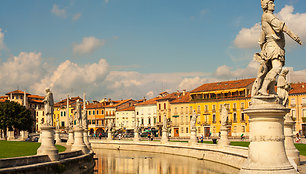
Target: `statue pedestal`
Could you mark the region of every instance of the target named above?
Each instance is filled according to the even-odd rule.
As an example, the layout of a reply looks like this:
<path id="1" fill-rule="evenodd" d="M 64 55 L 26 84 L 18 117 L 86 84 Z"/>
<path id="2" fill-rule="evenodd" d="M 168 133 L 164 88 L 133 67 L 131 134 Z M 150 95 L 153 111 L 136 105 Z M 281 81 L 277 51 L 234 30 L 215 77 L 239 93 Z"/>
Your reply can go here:
<path id="1" fill-rule="evenodd" d="M 54 129 L 56 129 L 52 126 L 41 126 L 41 138 L 40 136 L 41 141 L 41 145 L 37 150 L 37 155 L 48 155 L 51 161 L 56 161 L 59 159 L 58 150 L 55 146 L 54 141 Z"/>
<path id="2" fill-rule="evenodd" d="M 296 174 L 297 172 L 289 162 L 285 151 L 284 140 L 284 115 L 290 111 L 282 105 L 280 105 L 275 97 L 265 96 L 256 96 L 251 99 L 253 99 L 253 104 L 249 108 L 244 110 L 245 113 L 248 114 L 250 122 L 250 143 L 248 153 L 248 158 L 246 162 L 240 171 L 241 174 L 248 174 L 252 173 L 265 174 L 287 174 L 292 173 Z"/>
<path id="3" fill-rule="evenodd" d="M 73 145 L 74 143 L 74 133 L 72 129 L 69 129 L 68 134 L 68 139 L 66 144 L 69 145 Z"/>
<path id="4" fill-rule="evenodd" d="M 8 136 L 7 139 L 8 140 L 15 140 L 14 131 L 7 131 Z"/>
<path id="5" fill-rule="evenodd" d="M 134 136 L 133 141 L 135 142 L 139 142 L 140 141 L 139 134 L 138 132 L 134 132 Z"/>
<path id="6" fill-rule="evenodd" d="M 80 150 L 85 154 L 89 153 L 90 151 L 84 143 L 83 136 L 83 129 L 79 127 L 75 127 L 74 129 L 73 127 L 74 135 L 74 142 L 71 148 L 71 151 Z"/>
<path id="7" fill-rule="evenodd" d="M 84 141 L 85 144 L 89 150 L 93 149 L 91 147 L 91 143 L 89 142 L 88 133 L 89 132 L 88 129 L 85 129 L 83 133 Z"/>
<path id="8" fill-rule="evenodd" d="M 107 141 L 111 141 L 112 140 L 112 136 L 111 131 L 108 131 L 108 134 Z"/>
<path id="9" fill-rule="evenodd" d="M 28 132 L 26 131 L 20 131 L 20 139 L 21 141 L 25 141 L 28 137 Z"/>
<path id="10" fill-rule="evenodd" d="M 56 130 L 55 133 L 55 139 L 56 143 L 60 143 L 61 141 L 60 134 L 60 130 Z"/>
<path id="11" fill-rule="evenodd" d="M 167 130 L 166 129 L 162 131 L 162 137 L 160 142 L 163 144 L 164 144 L 168 143 L 169 139 L 167 134 L 168 134 Z"/>
<path id="12" fill-rule="evenodd" d="M 190 134 L 189 145 L 194 145 L 198 143 L 197 137 L 197 133 L 196 130 L 197 132 L 196 128 L 192 128 Z"/>
<path id="13" fill-rule="evenodd" d="M 228 128 L 225 126 L 221 126 L 220 133 L 221 131 L 221 136 L 218 142 L 218 146 L 221 147 L 228 146 L 230 143 L 228 139 Z"/>
<path id="14" fill-rule="evenodd" d="M 285 148 L 287 156 L 289 160 L 293 160 L 294 161 L 296 165 L 300 165 L 300 156 L 299 152 L 294 145 L 293 131 L 293 127 L 295 123 L 290 117 L 285 117 L 284 127 L 285 143 Z"/>

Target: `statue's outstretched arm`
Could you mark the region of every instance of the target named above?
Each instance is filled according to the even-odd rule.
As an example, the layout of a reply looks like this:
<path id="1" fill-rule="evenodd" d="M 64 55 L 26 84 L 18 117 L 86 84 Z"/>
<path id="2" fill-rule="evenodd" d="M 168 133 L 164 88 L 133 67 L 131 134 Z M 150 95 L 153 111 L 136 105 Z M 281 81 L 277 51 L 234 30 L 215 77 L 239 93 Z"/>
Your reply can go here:
<path id="1" fill-rule="evenodd" d="M 289 35 L 287 36 L 289 36 L 295 41 L 299 44 L 302 45 L 302 42 L 299 37 L 288 28 L 286 24 L 285 24 L 283 28 L 283 31 Z"/>

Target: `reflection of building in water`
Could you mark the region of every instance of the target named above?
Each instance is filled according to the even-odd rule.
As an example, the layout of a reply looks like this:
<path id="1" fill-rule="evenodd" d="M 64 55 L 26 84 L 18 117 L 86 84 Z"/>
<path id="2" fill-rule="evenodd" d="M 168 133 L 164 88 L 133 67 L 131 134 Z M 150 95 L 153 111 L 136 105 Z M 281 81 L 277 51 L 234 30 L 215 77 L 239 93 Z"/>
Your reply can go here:
<path id="1" fill-rule="evenodd" d="M 95 150 L 98 158 L 96 169 L 98 173 L 109 174 L 121 174 L 125 173 L 130 174 L 190 174 L 214 174 L 221 173 L 230 174 L 234 174 L 239 172 L 239 170 L 231 167 L 207 161 L 199 160 L 192 158 L 185 157 L 172 155 L 161 154 L 155 153 L 148 153 L 144 152 L 108 150 L 103 149 Z"/>

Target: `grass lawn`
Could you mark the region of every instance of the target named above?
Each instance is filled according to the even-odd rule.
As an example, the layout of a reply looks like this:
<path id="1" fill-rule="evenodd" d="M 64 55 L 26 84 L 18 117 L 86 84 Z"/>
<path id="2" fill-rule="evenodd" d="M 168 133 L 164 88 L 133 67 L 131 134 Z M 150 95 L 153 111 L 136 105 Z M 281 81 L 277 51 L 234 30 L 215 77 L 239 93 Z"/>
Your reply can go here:
<path id="1" fill-rule="evenodd" d="M 295 147 L 299 150 L 300 154 L 301 155 L 306 156 L 306 144 L 295 144 Z M 230 145 L 237 146 L 248 147 L 250 143 L 248 142 L 231 142 Z"/>
<path id="2" fill-rule="evenodd" d="M 14 141 L 0 141 L 0 158 L 6 158 L 23 156 L 36 155 L 37 150 L 40 146 L 40 143 L 32 142 Z M 63 146 L 57 145 L 56 146 L 60 153 L 61 152 L 65 151 L 67 149 Z"/>

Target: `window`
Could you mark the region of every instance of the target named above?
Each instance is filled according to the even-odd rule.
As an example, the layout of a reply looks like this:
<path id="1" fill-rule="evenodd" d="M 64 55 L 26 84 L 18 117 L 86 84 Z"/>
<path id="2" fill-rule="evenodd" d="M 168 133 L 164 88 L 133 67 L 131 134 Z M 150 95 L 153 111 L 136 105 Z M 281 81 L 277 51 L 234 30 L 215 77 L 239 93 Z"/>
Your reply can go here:
<path id="1" fill-rule="evenodd" d="M 141 124 L 144 124 L 144 120 L 145 119 L 141 118 Z"/>
<path id="2" fill-rule="evenodd" d="M 296 118 L 296 110 L 292 110 L 292 114 L 293 118 Z"/>
<path id="3" fill-rule="evenodd" d="M 95 120 L 92 120 L 92 124 L 95 124 Z"/>
<path id="4" fill-rule="evenodd" d="M 306 98 L 302 98 L 302 105 L 306 105 Z"/>
<path id="5" fill-rule="evenodd" d="M 306 109 L 303 109 L 302 112 L 302 117 L 306 117 Z"/>
<path id="6" fill-rule="evenodd" d="M 61 117 L 63 116 L 63 112 L 61 110 L 61 115 L 60 113 Z"/>
<path id="7" fill-rule="evenodd" d="M 154 117 L 154 124 L 156 124 L 156 117 Z"/>
<path id="8" fill-rule="evenodd" d="M 188 133 L 188 126 L 186 129 L 186 133 Z"/>
<path id="9" fill-rule="evenodd" d="M 74 125 L 76 125 L 76 120 L 74 120 Z"/>
<path id="10" fill-rule="evenodd" d="M 61 127 L 65 127 L 65 122 L 63 120 L 61 123 Z"/>
<path id="11" fill-rule="evenodd" d="M 213 123 L 216 123 L 216 114 L 213 114 Z"/>
<path id="12" fill-rule="evenodd" d="M 139 115 L 139 112 L 137 111 L 136 115 Z"/>
<path id="13" fill-rule="evenodd" d="M 237 113 L 233 113 L 233 121 L 236 122 L 237 122 Z"/>
<path id="14" fill-rule="evenodd" d="M 208 112 L 208 105 L 205 105 L 205 112 Z"/>
<path id="15" fill-rule="evenodd" d="M 161 104 L 159 104 L 159 110 L 161 110 Z"/>
<path id="16" fill-rule="evenodd" d="M 98 111 L 97 109 L 96 114 L 99 115 L 99 110 Z"/>
<path id="17" fill-rule="evenodd" d="M 95 110 L 93 110 L 93 115 L 95 115 Z"/>
<path id="18" fill-rule="evenodd" d="M 66 111 L 62 112 L 64 113 L 64 116 L 66 116 Z"/>
<path id="19" fill-rule="evenodd" d="M 245 114 L 243 113 L 241 113 L 241 120 L 244 121 L 245 121 Z"/>
<path id="20" fill-rule="evenodd" d="M 198 112 L 200 112 L 201 108 L 199 104 L 198 108 Z"/>
<path id="21" fill-rule="evenodd" d="M 166 111 L 166 103 L 164 103 L 164 108 Z"/>
<path id="22" fill-rule="evenodd" d="M 148 118 L 148 124 L 151 124 L 151 118 Z"/>
<path id="23" fill-rule="evenodd" d="M 91 115 L 91 111 L 89 111 L 89 115 Z"/>
<path id="24" fill-rule="evenodd" d="M 291 105 L 295 106 L 296 105 L 296 101 L 295 98 L 292 98 L 291 101 Z"/>
<path id="25" fill-rule="evenodd" d="M 104 114 L 104 110 L 101 110 L 101 114 L 103 115 Z"/>
<path id="26" fill-rule="evenodd" d="M 215 112 L 216 108 L 215 104 L 214 106 L 213 104 L 212 107 L 213 112 Z"/>
<path id="27" fill-rule="evenodd" d="M 242 126 L 242 132 L 246 132 L 245 126 Z"/>
<path id="28" fill-rule="evenodd" d="M 184 133 L 184 131 L 182 127 L 181 129 L 181 133 Z"/>
<path id="29" fill-rule="evenodd" d="M 233 105 L 233 109 L 236 109 L 237 108 L 237 104 L 235 102 Z"/>

